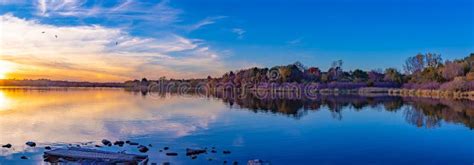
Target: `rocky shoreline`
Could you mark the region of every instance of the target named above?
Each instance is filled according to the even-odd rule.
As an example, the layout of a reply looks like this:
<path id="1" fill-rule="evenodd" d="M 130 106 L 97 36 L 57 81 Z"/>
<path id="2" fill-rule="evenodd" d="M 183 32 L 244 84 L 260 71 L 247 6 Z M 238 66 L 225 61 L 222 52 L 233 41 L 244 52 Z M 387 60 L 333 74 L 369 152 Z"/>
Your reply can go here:
<path id="1" fill-rule="evenodd" d="M 317 90 L 314 92 L 324 95 L 352 94 L 357 94 L 362 96 L 383 95 L 395 96 L 408 97 L 420 97 L 427 98 L 444 99 L 463 100 L 461 99 L 474 100 L 474 91 L 469 91 L 465 92 L 455 91 L 433 90 L 417 89 L 391 88 L 367 87 L 356 89 L 323 89 Z M 289 92 L 289 90 L 276 90 L 276 92 Z"/>
<path id="2" fill-rule="evenodd" d="M 392 96 L 399 96 L 418 97 L 422 97 L 440 99 L 450 99 L 459 100 L 463 99 L 472 100 L 474 101 L 474 91 L 461 92 L 457 91 L 453 91 L 433 90 L 425 90 L 405 89 L 388 89 L 388 94 Z"/>
<path id="3" fill-rule="evenodd" d="M 62 163 L 69 164 L 81 164 L 84 162 L 96 162 L 92 164 L 148 164 L 148 156 L 151 154 L 163 154 L 169 157 L 174 157 L 183 154 L 190 159 L 195 160 L 198 156 L 203 157 L 208 161 L 222 161 L 223 164 L 228 164 L 237 165 L 240 163 L 236 160 L 227 160 L 222 156 L 231 154 L 232 152 L 226 149 L 220 149 L 220 155 L 216 147 L 192 148 L 188 148 L 182 153 L 177 152 L 166 146 L 162 147 L 158 147 L 151 144 L 141 144 L 137 142 L 133 142 L 129 140 L 125 141 L 117 140 L 119 141 L 112 141 L 104 139 L 100 142 L 92 142 L 77 144 L 70 144 L 63 146 L 43 146 L 39 145 L 35 142 L 29 141 L 24 144 L 30 148 L 34 148 L 38 147 L 43 148 L 44 153 L 43 156 L 44 162 L 55 164 Z M 125 145 L 132 146 L 136 146 L 136 151 L 146 155 L 136 155 L 127 153 L 127 150 L 123 150 L 119 152 L 113 152 L 106 150 L 100 150 L 101 148 L 114 146 L 119 147 L 125 147 Z M 257 159 L 251 159 L 245 164 L 252 165 L 270 165 L 270 162 Z M 9 144 L 2 144 L 0 149 L 15 150 L 12 144 L 8 143 Z M 24 155 L 19 158 L 24 160 L 33 159 L 25 155 Z M 129 160 L 122 157 L 116 157 L 119 156 L 133 156 L 134 158 Z M 162 165 L 170 165 L 172 162 L 161 162 Z M 152 165 L 157 165 L 159 163 L 151 162 Z M 142 160 L 146 163 L 137 163 Z M 141 160 L 136 159 L 136 156 L 140 157 Z M 219 156 L 225 159 L 218 159 Z"/>

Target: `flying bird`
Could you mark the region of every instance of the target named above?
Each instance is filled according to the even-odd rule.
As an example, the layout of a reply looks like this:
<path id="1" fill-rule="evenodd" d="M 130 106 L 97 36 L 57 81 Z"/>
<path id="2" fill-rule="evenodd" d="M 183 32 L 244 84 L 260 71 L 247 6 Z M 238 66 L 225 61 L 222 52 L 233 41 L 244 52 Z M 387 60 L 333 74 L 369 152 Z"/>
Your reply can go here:
<path id="1" fill-rule="evenodd" d="M 118 45 L 118 42 L 116 42 L 116 45 Z"/>
<path id="2" fill-rule="evenodd" d="M 42 31 L 43 35 L 45 32 L 46 31 Z"/>
<path id="3" fill-rule="evenodd" d="M 55 38 L 58 38 L 57 34 L 56 36 L 55 34 Z"/>

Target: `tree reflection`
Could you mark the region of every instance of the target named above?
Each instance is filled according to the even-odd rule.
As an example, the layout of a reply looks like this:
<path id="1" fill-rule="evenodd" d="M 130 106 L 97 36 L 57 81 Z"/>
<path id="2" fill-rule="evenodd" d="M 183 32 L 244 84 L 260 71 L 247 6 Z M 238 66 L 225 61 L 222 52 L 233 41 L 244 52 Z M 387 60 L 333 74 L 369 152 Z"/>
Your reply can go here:
<path id="1" fill-rule="evenodd" d="M 269 94 L 265 95 L 253 93 L 239 94 L 237 98 L 232 92 L 220 92 L 211 94 L 210 97 L 215 97 L 222 100 L 230 106 L 246 109 L 256 112 L 280 114 L 299 119 L 303 117 L 309 111 L 318 111 L 322 109 L 328 109 L 334 118 L 340 120 L 343 118 L 342 111 L 346 109 L 352 109 L 356 111 L 360 111 L 367 110 L 367 106 L 372 108 L 381 107 L 386 111 L 395 112 L 402 111 L 407 122 L 418 127 L 433 128 L 441 126 L 442 122 L 461 123 L 470 128 L 474 128 L 474 101 L 460 101 L 426 98 L 404 97 L 397 97 L 384 95 L 374 96 L 348 95 L 319 95 L 310 98 L 300 97 L 288 97 L 288 95 L 274 94 Z"/>
<path id="2" fill-rule="evenodd" d="M 369 106 L 371 109 L 384 109 L 385 111 L 394 112 L 402 111 L 407 122 L 418 127 L 433 128 L 441 126 L 442 122 L 460 123 L 471 129 L 474 129 L 474 101 L 464 100 L 452 100 L 428 98 L 410 97 L 403 97 L 383 95 L 364 96 L 355 94 L 345 94 L 341 95 L 333 94 L 322 94 L 306 97 L 294 93 L 276 92 L 250 92 L 244 93 L 233 91 L 221 91 L 203 94 L 194 92 L 187 93 L 187 95 L 196 96 L 203 96 L 211 98 L 216 98 L 221 100 L 230 107 L 235 107 L 252 111 L 256 113 L 270 113 L 283 115 L 297 119 L 304 117 L 308 111 L 318 111 L 322 109 L 326 109 L 330 111 L 333 118 L 340 120 L 344 119 L 341 111 L 349 109 L 356 111 L 360 111 L 367 110 Z M 151 92 L 141 94 L 148 95 L 161 96 L 158 98 L 166 97 L 166 92 L 160 93 Z M 170 92 L 169 94 L 173 95 L 177 93 Z"/>

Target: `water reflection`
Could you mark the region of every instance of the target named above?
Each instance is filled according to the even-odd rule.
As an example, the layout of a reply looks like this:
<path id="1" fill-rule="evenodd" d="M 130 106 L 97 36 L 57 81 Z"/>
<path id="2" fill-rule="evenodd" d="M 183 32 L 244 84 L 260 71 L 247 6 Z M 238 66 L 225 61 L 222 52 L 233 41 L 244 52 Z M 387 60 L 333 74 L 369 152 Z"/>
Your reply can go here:
<path id="1" fill-rule="evenodd" d="M 415 150 L 419 153 L 424 153 L 418 148 L 409 148 L 413 143 L 409 141 L 415 137 L 425 140 L 430 138 L 429 132 L 410 132 L 417 127 L 424 128 L 442 128 L 453 123 L 461 127 L 474 128 L 474 103 L 470 101 L 455 101 L 420 98 L 407 98 L 386 96 L 330 95 L 318 95 L 311 98 L 291 97 L 287 95 L 262 95 L 251 93 L 237 95 L 225 92 L 211 94 L 202 96 L 190 93 L 185 95 L 174 93 L 155 93 L 127 91 L 120 89 L 61 88 L 35 89 L 9 88 L 0 90 L 0 144 L 12 143 L 13 149 L 0 149 L 0 155 L 7 157 L 14 154 L 27 152 L 38 156 L 38 162 L 42 160 L 40 151 L 25 147 L 24 143 L 31 140 L 36 142 L 41 146 L 47 145 L 91 142 L 97 142 L 104 138 L 111 140 L 141 138 L 150 141 L 169 141 L 182 144 L 193 144 L 197 141 L 205 145 L 218 144 L 246 148 L 241 150 L 241 159 L 247 159 L 246 155 L 260 155 L 267 148 L 267 159 L 283 159 L 282 154 L 296 154 L 287 157 L 290 162 L 299 155 L 316 152 L 324 154 L 333 147 L 347 147 L 340 144 L 343 137 L 347 137 L 347 144 L 357 148 L 357 144 L 363 143 L 376 149 L 370 150 L 375 154 L 388 147 L 408 146 L 407 151 Z M 457 130 L 456 135 L 440 134 L 447 139 L 444 147 L 453 146 L 449 137 L 458 138 L 472 137 L 470 130 Z M 466 149 L 472 143 L 464 141 L 460 150 L 452 150 L 464 154 L 469 154 Z M 279 152 L 278 145 L 285 145 L 287 149 L 295 149 L 290 152 L 283 151 Z M 393 123 L 407 125 L 408 128 L 399 129 L 401 125 L 390 127 Z M 412 136 L 399 135 L 398 131 L 405 131 Z M 385 126 L 384 128 L 366 121 L 374 121 Z M 377 138 L 389 140 L 385 145 Z M 333 149 L 332 152 L 341 152 L 346 150 L 342 149 Z M 369 138 L 365 134 L 370 134 L 374 139 L 362 141 Z M 429 143 L 438 143 L 437 139 L 431 139 Z M 349 130 L 366 133 L 360 135 Z M 155 155 L 154 160 L 164 159 Z M 266 139 L 270 133 L 273 139 Z M 0 165 L 5 157 L 0 157 Z M 339 153 L 347 156 L 351 153 Z M 317 149 L 310 144 L 318 145 Z M 316 137 L 321 141 L 313 141 Z M 294 143 L 301 143 L 297 147 Z M 364 150 L 356 153 L 368 152 Z M 261 147 L 258 151 L 255 147 Z M 330 154 L 325 158 L 331 158 Z M 184 148 L 188 146 L 178 146 Z"/>
<path id="2" fill-rule="evenodd" d="M 93 141 L 99 141 L 103 138 L 122 139 L 153 134 L 159 134 L 165 138 L 174 138 L 184 136 L 201 129 L 207 129 L 209 123 L 214 120 L 224 106 L 216 101 L 210 101 L 206 104 L 202 104 L 202 100 L 207 98 L 171 97 L 151 100 L 143 97 L 136 97 L 119 89 L 86 89 L 42 90 L 4 89 L 0 91 L 1 100 L 15 100 L 13 101 L 2 101 L 0 113 L 0 131 L 4 136 L 0 136 L 0 144 L 12 143 L 16 148 L 12 152 L 25 150 L 24 143 L 29 140 L 33 140 L 41 144 L 62 143 L 66 144 Z"/>
<path id="3" fill-rule="evenodd" d="M 471 129 L 474 129 L 474 102 L 466 100 L 457 101 L 449 100 L 426 98 L 404 97 L 399 97 L 383 95 L 371 96 L 349 95 L 320 95 L 310 98 L 300 97 L 284 94 L 268 94 L 248 93 L 244 95 L 240 94 L 237 95 L 230 92 L 222 93 L 213 93 L 212 96 L 222 99 L 229 107 L 237 106 L 242 109 L 250 110 L 257 113 L 262 112 L 272 113 L 285 115 L 299 119 L 305 116 L 308 111 L 319 111 L 324 107 L 328 109 L 334 118 L 340 120 L 343 118 L 342 111 L 346 109 L 352 109 L 359 111 L 367 109 L 367 107 L 376 108 L 392 112 L 403 111 L 406 121 L 418 127 L 424 127 L 428 128 L 439 127 L 443 121 L 462 124 Z"/>

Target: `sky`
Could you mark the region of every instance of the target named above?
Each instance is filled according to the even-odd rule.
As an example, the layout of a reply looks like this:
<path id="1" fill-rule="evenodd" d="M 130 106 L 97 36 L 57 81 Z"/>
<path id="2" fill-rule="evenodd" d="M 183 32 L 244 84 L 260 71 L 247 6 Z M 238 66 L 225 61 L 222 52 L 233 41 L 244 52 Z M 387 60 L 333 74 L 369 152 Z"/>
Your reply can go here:
<path id="1" fill-rule="evenodd" d="M 216 77 L 228 71 L 252 67 L 269 67 L 289 64 L 299 61 L 308 66 L 316 66 L 327 70 L 333 60 L 344 60 L 343 69 L 348 70 L 359 68 L 366 70 L 380 69 L 394 67 L 401 70 L 405 59 L 418 53 L 439 53 L 447 60 L 465 57 L 474 51 L 474 2 L 470 0 L 295 0 L 288 1 L 274 0 L 108 0 L 0 0 L 0 78 L 33 79 L 41 78 L 80 81 L 122 81 L 142 78 L 157 79 L 163 76 L 170 78 L 200 78 L 209 75 Z"/>

